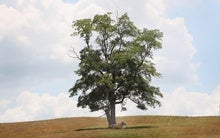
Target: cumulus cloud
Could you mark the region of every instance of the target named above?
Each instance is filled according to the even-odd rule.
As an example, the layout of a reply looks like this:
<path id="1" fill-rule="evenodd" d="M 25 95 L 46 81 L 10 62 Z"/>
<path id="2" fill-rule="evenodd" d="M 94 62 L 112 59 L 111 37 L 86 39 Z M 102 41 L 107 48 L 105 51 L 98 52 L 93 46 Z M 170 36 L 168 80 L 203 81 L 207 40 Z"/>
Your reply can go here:
<path id="1" fill-rule="evenodd" d="M 66 93 L 61 93 L 57 95 L 51 95 L 47 93 L 41 94 L 36 93 L 27 91 L 25 91 L 21 93 L 16 97 L 15 101 L 5 100 L 0 101 L 1 105 L 0 109 L 1 108 L 7 109 L 3 111 L 2 112 L 0 116 L 0 122 L 7 122 L 28 121 L 45 119 L 58 118 L 65 117 L 84 116 L 91 116 L 100 115 L 102 114 L 97 112 L 91 113 L 86 109 L 84 110 L 76 107 L 76 102 L 69 98 L 68 94 Z M 11 103 L 11 106 L 8 105 L 8 103 Z"/>
<path id="2" fill-rule="evenodd" d="M 72 75 L 72 70 L 74 61 L 68 56 L 68 50 L 70 49 L 72 42 L 70 35 L 72 30 L 71 25 L 73 17 L 73 5 L 64 3 L 60 0 L 53 1 L 49 0 L 31 1 L 14 0 L 10 1 L 0 1 L 0 7 L 1 11 L 0 16 L 1 20 L 0 27 L 0 76 L 1 83 L 0 84 L 0 92 L 13 93 L 19 93 L 20 90 L 32 89 L 37 85 L 41 84 L 50 82 L 51 83 L 55 81 L 65 79 Z"/>
<path id="3" fill-rule="evenodd" d="M 5 99 L 0 99 L 0 110 L 3 109 L 5 109 L 10 103 L 10 101 Z"/>
<path id="4" fill-rule="evenodd" d="M 165 111 L 170 115 L 186 115 L 195 116 L 210 115 L 208 116 L 218 115 L 218 108 L 219 104 L 220 92 L 219 86 L 217 86 L 217 87 L 213 92 L 209 93 L 205 93 L 188 91 L 184 88 L 182 87 L 178 88 L 174 91 L 172 93 L 164 95 L 167 97 L 163 99 L 164 104 L 164 109 L 161 110 Z M 169 113 L 167 111 L 171 111 Z"/>
<path id="5" fill-rule="evenodd" d="M 168 13 L 173 7 L 182 5 L 171 0 L 165 2 L 162 0 L 152 0 L 144 1 L 140 0 L 138 3 L 134 1 L 126 1 L 126 3 L 123 1 L 111 0 L 113 1 L 103 2 L 98 1 L 94 2 L 84 1 L 79 1 L 78 4 L 87 5 L 88 8 L 95 3 L 99 8 L 96 9 L 100 9 L 102 8 L 106 11 L 112 11 L 115 16 L 118 9 L 118 13 L 121 14 L 127 12 L 136 25 L 141 28 L 146 27 L 150 29 L 155 29 L 155 28 L 159 29 L 164 33 L 163 42 L 163 49 L 158 52 L 157 53 L 154 60 L 157 66 L 158 71 L 162 73 L 163 77 L 159 83 L 172 84 L 177 83 L 181 85 L 188 84 L 198 83 L 198 77 L 196 73 L 198 67 L 199 67 L 200 63 L 191 61 L 196 53 L 196 49 L 193 45 L 193 36 L 189 33 L 186 25 L 185 24 L 184 18 L 180 17 L 173 18 L 169 18 Z M 194 5 L 188 1 L 185 1 L 180 3 L 186 6 Z M 92 13 L 88 13 L 87 17 Z"/>
<path id="6" fill-rule="evenodd" d="M 190 6 L 190 8 L 194 6 L 198 3 L 202 1 L 200 0 L 193 0 L 195 1 L 187 0 L 181 1 L 169 0 L 167 0 L 163 2 L 166 2 L 167 6 L 167 10 L 172 10 L 178 8 L 189 8 Z"/>
<path id="7" fill-rule="evenodd" d="M 161 0 L 141 0 L 137 1 L 129 0 L 112 0 L 108 1 L 92 0 L 80 0 L 73 4 L 64 2 L 61 0 L 34 0 L 30 1 L 22 0 L 2 0 L 0 3 L 0 20 L 1 18 L 0 27 L 0 92 L 5 93 L 0 96 L 0 108 L 1 113 L 0 118 L 1 122 L 14 121 L 22 121 L 67 116 L 100 115 L 100 112 L 92 114 L 85 110 L 78 109 L 73 111 L 76 107 L 76 99 L 70 100 L 67 93 L 58 93 L 66 90 L 71 86 L 69 82 L 73 82 L 77 77 L 70 78 L 77 66 L 78 61 L 69 58 L 68 51 L 72 47 L 78 51 L 82 48 L 81 41 L 77 38 L 74 39 L 70 37 L 72 30 L 71 25 L 73 20 L 84 18 L 89 18 L 98 13 L 112 12 L 115 17 L 117 9 L 119 14 L 127 12 L 131 19 L 140 28 L 159 29 L 164 32 L 163 45 L 163 49 L 156 53 L 154 61 L 159 71 L 163 76 L 159 84 L 172 84 L 177 83 L 181 86 L 190 83 L 194 83 L 198 81 L 196 70 L 200 64 L 192 62 L 196 50 L 192 43 L 194 38 L 189 34 L 183 17 L 171 18 L 168 15 L 169 9 L 179 5 L 172 0 L 165 1 Z M 177 95 L 181 94 L 186 101 L 186 96 L 192 96 L 191 101 L 201 98 L 207 101 L 204 97 L 214 98 L 212 94 L 207 94 L 196 92 L 188 92 L 183 88 L 177 88 L 174 92 L 164 93 L 163 106 L 159 111 L 149 110 L 149 113 L 165 114 L 190 115 L 203 114 L 213 114 L 212 110 L 207 112 L 193 111 L 189 112 L 185 106 L 184 110 L 180 110 L 179 105 L 171 108 L 171 105 L 182 100 L 172 102 L 172 98 L 177 99 Z M 142 113 L 141 111 L 137 111 L 135 106 L 129 106 L 128 112 L 119 112 L 119 115 L 137 113 Z M 10 98 L 14 92 L 18 93 L 15 98 L 15 102 Z M 47 92 L 49 93 L 40 93 L 29 92 L 33 90 Z M 189 4 L 188 0 L 183 2 L 185 6 Z M 212 105 L 214 110 L 214 105 L 209 103 L 205 108 Z M 51 95 L 55 90 L 57 95 Z"/>
<path id="8" fill-rule="evenodd" d="M 94 0 L 93 2 L 87 1 L 79 1 L 76 5 L 83 8 L 83 12 L 87 12 L 89 13 L 84 16 L 87 17 L 91 17 L 91 13 L 95 14 L 97 12 L 103 13 L 103 11 L 112 11 L 114 16 L 116 16 L 116 11 L 117 9 L 119 14 L 124 14 L 122 13 L 127 12 L 131 19 L 139 28 L 145 27 L 151 29 L 160 29 L 164 33 L 163 42 L 163 49 L 156 53 L 154 61 L 157 65 L 159 72 L 163 73 L 163 77 L 159 83 L 168 83 L 170 84 L 177 83 L 182 85 L 187 84 L 198 83 L 198 77 L 196 73 L 197 68 L 199 67 L 199 63 L 191 61 L 196 53 L 196 49 L 193 45 L 193 36 L 189 33 L 187 28 L 185 24 L 184 18 L 181 17 L 171 18 L 167 15 L 171 6 L 171 2 L 173 6 L 178 6 L 178 4 L 172 3 L 173 1 L 169 0 L 167 3 L 162 0 L 147 0 L 149 1 L 140 0 L 138 3 L 134 1 L 119 1 L 115 0 L 104 2 Z M 96 4 L 97 9 L 103 9 L 101 10 L 96 10 L 89 12 L 87 8 L 90 7 L 95 7 Z M 187 1 L 181 3 L 186 6 L 191 4 Z"/>
<path id="9" fill-rule="evenodd" d="M 163 44 L 163 48 L 155 57 L 155 61 L 158 67 L 158 69 L 163 75 L 163 82 L 170 83 L 176 82 L 185 83 L 197 82 L 197 75 L 195 72 L 196 68 L 192 69 L 191 66 L 196 67 L 197 63 L 191 61 L 196 51 L 192 43 L 193 39 L 191 35 L 189 34 L 183 18 L 169 18 L 166 14 L 167 9 L 170 5 L 161 0 L 150 0 L 146 1 L 142 0 L 138 2 L 132 1 L 118 1 L 114 0 L 110 1 L 103 1 L 95 0 L 91 1 L 83 0 L 78 1 L 74 4 L 66 3 L 60 0 L 50 1 L 52 0 L 40 0 L 38 1 L 4 1 L 0 4 L 1 8 L 0 18 L 4 20 L 0 24 L 0 43 L 1 45 L 0 58 L 5 60 L 0 62 L 1 79 L 6 81 L 7 85 L 3 82 L 2 87 L 8 88 L 17 83 L 18 87 L 25 84 L 28 80 L 35 79 L 38 84 L 40 76 L 42 81 L 44 79 L 54 79 L 70 75 L 72 72 L 73 59 L 68 56 L 68 51 L 72 46 L 78 51 L 83 47 L 78 39 L 71 39 L 70 35 L 72 31 L 71 26 L 72 21 L 77 19 L 91 17 L 95 14 L 100 13 L 104 13 L 109 11 L 113 11 L 113 16 L 116 15 L 116 8 L 118 8 L 118 13 L 121 14 L 127 11 L 131 18 L 140 28 L 145 27 L 152 29 L 158 28 L 164 33 Z M 78 62 L 74 61 L 74 65 L 76 68 Z M 181 70 L 183 66 L 186 70 Z M 174 66 L 176 68 L 169 69 Z"/>
<path id="10" fill-rule="evenodd" d="M 162 105 L 161 107 L 154 109 L 150 108 L 148 109 L 150 110 L 146 111 L 137 110 L 134 104 L 130 103 L 129 102 L 128 111 L 126 112 L 118 112 L 118 115 L 135 115 L 133 114 L 140 115 L 170 115 L 191 116 L 216 116 L 220 115 L 219 111 L 219 107 L 220 103 L 219 104 L 220 92 L 220 85 L 219 85 L 211 92 L 202 92 L 204 93 L 198 92 L 194 92 L 186 90 L 184 87 L 180 87 L 169 93 L 164 93 L 164 97 L 165 98 L 161 99 Z"/>
<path id="11" fill-rule="evenodd" d="M 8 108 L 2 112 L 0 116 L 0 122 L 5 122 L 26 121 L 46 119 L 65 117 L 84 116 L 89 116 L 98 117 L 104 114 L 104 111 L 95 112 L 91 112 L 87 109 L 76 108 L 76 101 L 69 98 L 67 93 L 61 93 L 57 95 L 51 95 L 46 93 L 44 94 L 39 94 L 32 92 L 25 91 L 18 96 L 15 101 L 5 100 L 0 101 L 1 105 L 1 108 Z M 184 87 L 180 87 L 170 93 L 165 93 L 163 99 L 161 99 L 162 107 L 156 108 L 157 109 L 149 108 L 148 110 L 144 111 L 137 109 L 135 105 L 129 101 L 127 101 L 127 111 L 121 112 L 120 106 L 117 106 L 117 110 L 116 112 L 117 116 L 140 115 L 168 115 L 201 116 L 214 116 L 219 115 L 219 111 L 220 85 L 219 85 L 211 92 L 204 93 L 187 91 Z M 9 106 L 9 103 L 13 104 L 15 106 Z"/>

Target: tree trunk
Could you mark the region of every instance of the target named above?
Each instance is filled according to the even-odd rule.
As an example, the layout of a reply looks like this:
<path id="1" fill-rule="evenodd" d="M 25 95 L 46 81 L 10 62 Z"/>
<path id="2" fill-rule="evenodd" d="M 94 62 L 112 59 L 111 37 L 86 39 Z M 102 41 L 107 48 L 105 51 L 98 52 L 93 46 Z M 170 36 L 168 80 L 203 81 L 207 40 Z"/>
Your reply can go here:
<path id="1" fill-rule="evenodd" d="M 109 125 L 116 124 L 115 108 L 115 102 L 113 102 L 111 103 L 109 108 L 105 110 L 105 112 L 107 119 L 109 127 L 111 126 Z"/>
<path id="2" fill-rule="evenodd" d="M 116 124 L 116 120 L 115 109 L 115 103 L 114 101 L 111 105 L 111 124 Z"/>
<path id="3" fill-rule="evenodd" d="M 111 119 L 110 110 L 108 109 L 106 109 L 105 112 L 108 123 L 109 128 L 111 124 Z"/>

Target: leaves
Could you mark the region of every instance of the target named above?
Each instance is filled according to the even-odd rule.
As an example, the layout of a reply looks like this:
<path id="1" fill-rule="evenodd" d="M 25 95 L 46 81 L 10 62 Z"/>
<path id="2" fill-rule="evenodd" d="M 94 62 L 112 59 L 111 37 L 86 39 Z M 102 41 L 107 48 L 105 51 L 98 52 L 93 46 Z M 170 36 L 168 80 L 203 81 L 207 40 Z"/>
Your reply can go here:
<path id="1" fill-rule="evenodd" d="M 92 35 L 93 26 L 91 20 L 92 19 L 81 19 L 83 20 L 78 20 L 74 22 L 73 23 L 72 27 L 76 30 L 75 31 L 72 35 L 74 36 L 76 35 L 80 35 L 81 38 L 85 38 L 84 39 L 86 43 L 88 47 L 89 46 L 89 42 Z"/>
<path id="2" fill-rule="evenodd" d="M 116 21 L 112 19 L 110 13 L 102 15 L 95 15 L 93 19 L 84 19 L 73 21 L 73 27 L 76 31 L 72 35 L 78 35 L 85 41 L 85 47 L 80 52 L 80 58 L 79 69 L 75 73 L 80 77 L 69 91 L 71 97 L 80 94 L 78 98 L 78 104 L 77 106 L 82 108 L 89 107 L 91 111 L 95 111 L 107 108 L 110 103 L 121 104 L 122 110 L 126 110 L 125 103 L 125 99 L 129 99 L 138 105 L 136 106 L 144 111 L 148 106 L 153 107 L 162 105 L 157 99 L 158 97 L 162 97 L 159 88 L 151 85 L 150 84 L 152 77 L 159 77 L 160 75 L 156 70 L 155 66 L 152 62 L 153 55 L 153 51 L 162 48 L 161 44 L 163 33 L 158 30 L 149 30 L 145 28 L 143 30 L 139 30 L 130 20 L 126 13 L 117 19 Z"/>

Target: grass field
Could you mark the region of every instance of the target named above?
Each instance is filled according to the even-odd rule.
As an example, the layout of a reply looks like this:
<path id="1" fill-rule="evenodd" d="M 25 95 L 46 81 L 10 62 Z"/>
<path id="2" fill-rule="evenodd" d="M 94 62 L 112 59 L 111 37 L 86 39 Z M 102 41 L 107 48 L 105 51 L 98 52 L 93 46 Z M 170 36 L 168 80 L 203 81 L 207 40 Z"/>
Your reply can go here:
<path id="1" fill-rule="evenodd" d="M 40 121 L 27 122 L 15 123 L 0 123 L 0 138 L 32 138 L 36 137 L 43 138 L 220 138 L 220 117 L 187 117 L 165 116 L 131 116 L 129 117 L 121 117 L 117 118 L 117 122 L 123 121 L 127 123 L 126 128 L 119 130 L 107 129 L 106 118 L 91 118 L 87 117 L 73 118 L 66 118 L 50 120 Z"/>

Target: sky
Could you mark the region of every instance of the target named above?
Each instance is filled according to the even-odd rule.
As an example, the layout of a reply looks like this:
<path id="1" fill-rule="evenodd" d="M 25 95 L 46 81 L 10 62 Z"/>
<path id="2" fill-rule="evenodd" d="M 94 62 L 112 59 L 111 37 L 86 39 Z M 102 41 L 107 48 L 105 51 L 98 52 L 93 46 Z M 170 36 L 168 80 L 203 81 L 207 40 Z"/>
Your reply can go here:
<path id="1" fill-rule="evenodd" d="M 103 111 L 95 112 L 91 112 L 87 109 L 76 108 L 77 97 L 69 98 L 68 90 L 73 86 L 78 77 L 74 74 L 74 70 L 77 70 L 79 61 L 70 57 L 73 47 L 77 52 L 84 47 L 83 43 L 78 38 L 74 38 L 69 35 L 74 31 L 71 27 L 72 21 L 85 18 L 91 18 L 96 14 L 103 14 L 107 12 L 112 12 L 112 15 L 121 15 L 127 12 L 130 18 L 138 28 L 159 29 L 164 33 L 163 42 L 163 49 L 155 51 L 154 62 L 158 71 L 162 74 L 161 78 L 153 80 L 152 84 L 160 87 L 160 89 L 164 96 L 161 100 L 162 106 L 157 108 L 144 111 L 139 110 L 133 103 L 127 100 L 127 112 L 121 112 L 118 106 L 116 116 L 139 115 L 162 115 L 195 116 L 213 116 L 220 115 L 220 64 L 218 60 L 220 48 L 220 40 L 218 36 L 220 21 L 220 1 L 216 0 L 186 0 L 182 1 L 170 0 L 140 0 L 136 1 L 130 0 L 40 0 L 0 0 L 0 97 L 0 123 L 39 120 L 68 117 L 87 116 L 92 116 L 97 117 L 103 115 Z"/>

